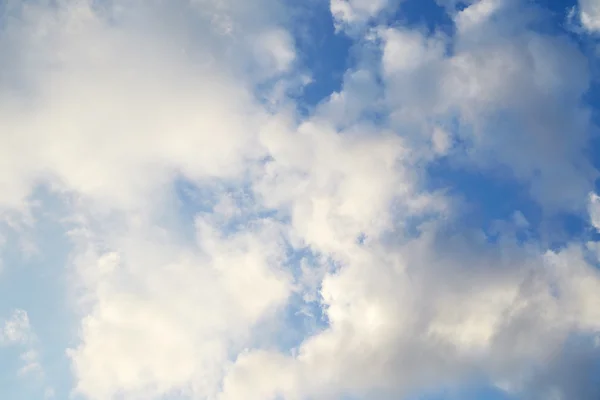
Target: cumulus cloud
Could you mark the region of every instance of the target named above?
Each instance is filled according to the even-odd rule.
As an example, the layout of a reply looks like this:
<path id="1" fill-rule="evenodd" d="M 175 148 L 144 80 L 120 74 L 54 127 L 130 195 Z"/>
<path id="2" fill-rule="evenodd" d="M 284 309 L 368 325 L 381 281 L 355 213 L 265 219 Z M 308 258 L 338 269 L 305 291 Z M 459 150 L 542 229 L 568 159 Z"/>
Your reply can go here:
<path id="1" fill-rule="evenodd" d="M 445 37 L 428 36 L 414 30 L 387 28 L 379 32 L 383 45 L 383 72 L 393 117 L 398 128 L 414 131 L 425 130 L 431 132 L 431 128 L 422 124 L 425 119 L 434 119 L 447 126 L 458 119 L 459 123 L 450 134 L 458 140 L 467 143 L 467 154 L 458 154 L 464 147 L 455 149 L 455 160 L 467 161 L 480 170 L 507 166 L 515 177 L 530 186 L 532 196 L 547 208 L 584 208 L 582 201 L 593 187 L 597 173 L 584 156 L 590 127 L 589 111 L 578 101 L 588 88 L 587 62 L 575 45 L 563 37 L 552 37 L 526 29 L 538 16 L 533 12 L 521 13 L 517 2 L 482 2 L 469 6 L 454 17 L 459 30 L 451 43 Z M 493 12 L 498 16 L 491 21 L 485 21 Z M 452 54 L 447 56 L 447 46 L 453 46 Z M 557 187 L 570 188 L 556 192 Z M 415 136 L 421 140 L 422 133 Z"/>
<path id="2" fill-rule="evenodd" d="M 544 375 L 546 363 L 552 359 L 572 331 L 596 332 L 600 322 L 595 310 L 599 300 L 596 289 L 600 282 L 598 273 L 585 264 L 576 248 L 561 253 L 529 254 L 513 247 L 513 254 L 500 256 L 495 248 L 454 237 L 452 250 L 436 245 L 433 238 L 422 238 L 408 243 L 392 253 L 387 249 L 357 250 L 356 258 L 341 271 L 327 275 L 323 281 L 322 295 L 330 325 L 328 329 L 304 342 L 295 357 L 261 351 L 242 355 L 225 383 L 223 398 L 237 399 L 243 392 L 250 398 L 274 398 L 279 392 L 286 398 L 323 396 L 336 399 L 344 393 L 356 393 L 375 398 L 401 397 L 420 387 L 426 387 L 433 382 L 441 387 L 470 374 L 484 371 L 499 385 L 506 381 L 513 382 L 515 395 L 538 384 L 537 369 Z"/>
<path id="3" fill-rule="evenodd" d="M 90 292 L 91 310 L 82 322 L 80 347 L 70 351 L 75 373 L 79 380 L 77 390 L 90 398 L 111 398 L 118 393 L 125 393 L 132 398 L 156 398 L 175 390 L 182 390 L 197 397 L 213 397 L 230 351 L 248 344 L 251 327 L 271 315 L 284 305 L 291 289 L 288 275 L 277 265 L 283 257 L 283 246 L 278 239 L 276 226 L 266 226 L 231 237 L 224 237 L 205 221 L 198 220 L 199 248 L 195 251 L 169 243 L 157 244 L 168 239 L 148 226 L 138 228 L 147 233 L 128 231 L 112 245 L 120 251 L 96 255 L 93 249 L 82 249 L 76 264 L 87 283 L 85 290 Z M 88 270 L 96 272 L 96 276 L 90 277 Z"/>
<path id="4" fill-rule="evenodd" d="M 0 213 L 27 215 L 36 188 L 43 184 L 62 203 L 61 222 L 72 245 L 64 271 L 78 331 L 65 350 L 73 377 L 73 393 L 89 400 L 182 398 L 213 399 L 403 398 L 411 393 L 456 385 L 480 376 L 513 396 L 525 398 L 593 399 L 595 382 L 576 377 L 595 363 L 593 338 L 600 332 L 600 276 L 593 244 L 573 239 L 559 249 L 536 238 L 523 240 L 516 232 L 536 228 L 516 209 L 493 238 L 484 230 L 467 226 L 451 191 L 431 190 L 427 166 L 444 158 L 452 168 L 493 173 L 504 170 L 548 215 L 575 211 L 598 229 L 598 196 L 590 195 L 597 172 L 585 155 L 591 125 L 590 110 L 581 101 L 591 82 L 586 57 L 570 38 L 532 30 L 544 14 L 519 2 L 480 0 L 459 11 L 447 6 L 456 31 L 451 35 L 383 23 L 377 16 L 400 3 L 392 1 L 331 0 L 330 9 L 334 22 L 353 38 L 355 61 L 345 73 L 341 88 L 322 101 L 309 115 L 301 115 L 280 85 L 295 85 L 305 73 L 294 42 L 293 16 L 282 1 L 188 0 L 173 2 L 119 0 L 105 3 L 78 1 L 13 3 L 4 10 L 0 52 L 15 55 L 0 62 L 0 121 L 3 133 L 0 154 Z M 18 311 L 2 326 L 2 343 L 24 345 L 22 373 L 36 370 L 39 360 L 26 313 Z M 275 107 L 262 96 L 266 87 L 283 100 Z M 46 397 L 64 395 L 49 388 Z"/>

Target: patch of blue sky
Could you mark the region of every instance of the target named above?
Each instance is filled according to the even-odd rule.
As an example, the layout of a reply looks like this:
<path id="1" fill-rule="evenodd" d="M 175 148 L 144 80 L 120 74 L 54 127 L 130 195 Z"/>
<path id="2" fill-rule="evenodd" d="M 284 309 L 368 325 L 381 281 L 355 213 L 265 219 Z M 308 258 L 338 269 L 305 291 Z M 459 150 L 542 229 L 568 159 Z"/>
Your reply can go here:
<path id="1" fill-rule="evenodd" d="M 390 25 L 399 25 L 414 29 L 424 29 L 429 33 L 441 32 L 450 36 L 454 33 L 454 24 L 446 9 L 440 5 L 434 0 L 407 0 L 402 2 L 392 16 Z"/>
<path id="2" fill-rule="evenodd" d="M 533 12 L 541 17 L 537 18 L 528 25 L 528 29 L 541 33 L 552 35 L 566 35 L 575 40 L 581 40 L 573 31 L 572 21 L 569 21 L 569 14 L 577 4 L 577 0 L 531 0 L 528 2 L 523 2 L 526 11 Z"/>
<path id="3" fill-rule="evenodd" d="M 537 30 L 550 35 L 561 35 L 568 36 L 569 40 L 577 44 L 580 49 L 584 54 L 588 55 L 587 60 L 592 71 L 592 81 L 589 89 L 584 97 L 583 102 L 591 106 L 592 118 L 595 124 L 593 137 L 598 138 L 597 125 L 600 121 L 600 116 L 598 106 L 600 103 L 600 83 L 598 80 L 598 73 L 600 70 L 600 60 L 598 57 L 597 35 L 593 34 L 586 34 L 578 25 L 579 23 L 576 12 L 578 5 L 578 0 L 533 0 L 532 3 L 538 6 L 540 10 L 545 10 L 544 18 L 540 19 L 540 24 L 536 25 Z M 596 151 L 592 158 L 598 163 L 600 163 L 600 143 L 592 142 L 588 149 Z M 569 15 L 573 10 L 571 18 Z"/>
<path id="4" fill-rule="evenodd" d="M 590 107 L 591 118 L 594 123 L 591 134 L 590 145 L 588 149 L 591 157 L 595 162 L 595 166 L 600 165 L 600 131 L 597 127 L 600 122 L 600 110 L 596 107 L 600 102 L 600 80 L 595 80 L 591 82 L 589 90 L 585 94 L 583 100 L 584 104 L 588 104 Z M 599 66 L 599 72 L 600 70 L 600 64 Z"/>
<path id="5" fill-rule="evenodd" d="M 515 224 L 517 240 L 522 243 L 541 240 L 554 250 L 562 249 L 574 240 L 595 241 L 600 240 L 600 235 L 590 224 L 588 216 L 582 213 L 562 212 L 551 214 L 545 213 L 540 204 L 531 197 L 528 185 L 520 182 L 507 174 L 500 174 L 497 169 L 492 172 L 479 169 L 467 168 L 450 163 L 445 159 L 441 159 L 427 167 L 429 190 L 443 190 L 461 203 L 457 220 L 462 228 L 480 228 L 487 234 L 490 241 L 494 242 L 500 232 L 496 231 L 497 222 L 504 221 Z M 526 226 L 519 225 L 520 214 L 526 221 Z"/>
<path id="6" fill-rule="evenodd" d="M 297 98 L 299 111 L 304 115 L 308 115 L 316 105 L 333 93 L 341 89 L 344 75 L 351 64 L 350 52 L 353 42 L 349 37 L 342 33 L 335 31 L 333 18 L 330 11 L 328 1 L 318 0 L 286 0 L 293 8 L 294 22 L 292 28 L 299 58 L 300 64 L 309 71 L 312 79 L 304 88 Z"/>
<path id="7" fill-rule="evenodd" d="M 64 215 L 60 200 L 42 187 L 33 194 L 31 200 L 43 204 L 43 213 L 34 208 L 33 216 L 35 220 L 34 229 L 25 228 L 24 233 L 26 240 L 36 244 L 35 250 L 29 254 L 26 245 L 24 250 L 22 243 L 22 233 L 8 230 L 7 241 L 4 248 L 2 275 L 0 282 L 0 319 L 5 320 L 16 308 L 27 311 L 32 331 L 36 338 L 32 345 L 39 355 L 39 362 L 44 371 L 44 378 L 39 378 L 34 375 L 13 378 L 21 365 L 4 366 L 6 361 L 19 360 L 18 355 L 4 356 L 6 350 L 0 347 L 0 352 L 4 353 L 0 358 L 0 381 L 6 380 L 11 384 L 5 385 L 0 383 L 0 399 L 22 399 L 42 398 L 41 394 L 47 385 L 53 387 L 58 398 L 67 398 L 73 385 L 73 380 L 70 371 L 70 362 L 64 350 L 75 345 L 77 329 L 68 297 L 71 292 L 67 289 L 69 273 L 65 273 L 69 260 L 68 256 L 72 246 L 65 232 L 65 225 L 61 219 Z M 17 346 L 22 353 L 27 347 Z"/>
<path id="8" fill-rule="evenodd" d="M 196 233 L 196 217 L 201 213 L 210 213 L 217 201 L 217 194 L 215 190 L 203 190 L 188 180 L 180 177 L 174 180 L 172 187 L 174 194 L 172 208 L 168 209 L 171 211 L 160 220 L 159 224 L 166 228 L 173 228 L 169 230 L 178 237 L 177 238 L 185 243 L 192 244 L 197 240 Z"/>
<path id="9" fill-rule="evenodd" d="M 302 293 L 296 293 L 291 296 L 288 304 L 281 317 L 282 329 L 278 331 L 277 343 L 279 350 L 292 355 L 296 355 L 299 347 L 308 338 L 326 329 L 329 325 L 322 307 L 320 303 L 316 302 L 307 302 Z"/>
<path id="10" fill-rule="evenodd" d="M 521 213 L 526 219 L 530 229 L 534 232 L 542 220 L 542 209 L 529 195 L 527 186 L 507 176 L 502 176 L 497 173 L 487 173 L 482 170 L 458 166 L 445 159 L 441 159 L 431 164 L 427 169 L 429 188 L 433 190 L 443 190 L 463 203 L 460 221 L 467 228 L 480 228 L 489 232 L 497 221 L 507 221 L 512 220 L 517 212 Z"/>
<path id="11" fill-rule="evenodd" d="M 526 135 L 521 134 L 527 127 L 521 116 L 511 112 L 503 111 L 488 119 L 483 128 L 486 132 L 485 141 L 478 139 L 478 133 L 473 131 L 471 125 L 462 123 L 458 117 L 450 118 L 443 125 L 453 135 L 454 145 L 451 157 L 442 157 L 426 167 L 427 189 L 434 190 L 443 190 L 463 203 L 464 214 L 459 214 L 458 221 L 468 228 L 480 228 L 489 235 L 489 239 L 493 242 L 497 236 L 493 230 L 498 221 L 512 221 L 517 213 L 522 215 L 527 222 L 527 229 L 517 233 L 518 240 L 524 242 L 533 240 L 542 241 L 554 249 L 562 248 L 574 239 L 593 239 L 597 237 L 589 222 L 589 217 L 582 211 L 574 211 L 548 212 L 533 196 L 534 188 L 540 178 L 539 174 L 532 176 L 529 181 L 518 178 L 511 169 L 502 164 L 502 157 L 498 159 L 498 153 L 503 151 L 502 156 L 523 161 L 538 155 L 530 153 L 539 143 L 533 141 L 518 143 L 525 140 Z M 597 164 L 600 159 L 600 150 L 588 150 L 590 159 Z M 478 160 L 488 160 L 483 163 L 469 161 L 459 154 L 470 154 Z M 509 150 L 504 143 L 507 139 L 512 144 Z M 542 166 L 549 161 L 539 160 Z"/>
<path id="12" fill-rule="evenodd" d="M 0 378 L 0 395 L 3 399 L 18 400 L 44 399 L 44 393 L 45 389 L 35 384 L 31 385 L 31 377 L 23 377 L 13 376 L 6 379 Z M 7 368 L 12 368 L 13 372 L 19 369 L 19 364 L 15 365 L 7 365 Z M 18 354 L 14 356 L 18 358 Z"/>
<path id="13" fill-rule="evenodd" d="M 24 349 L 20 346 L 7 346 L 5 347 L 0 347 L 0 397 L 4 399 L 13 399 L 25 398 L 20 396 L 25 396 L 24 390 L 28 391 L 30 396 L 39 393 L 39 388 L 32 387 L 30 380 L 31 377 L 19 377 L 17 372 L 22 366 L 20 359 L 20 355 Z M 8 317 L 8 315 L 0 314 L 3 317 Z"/>

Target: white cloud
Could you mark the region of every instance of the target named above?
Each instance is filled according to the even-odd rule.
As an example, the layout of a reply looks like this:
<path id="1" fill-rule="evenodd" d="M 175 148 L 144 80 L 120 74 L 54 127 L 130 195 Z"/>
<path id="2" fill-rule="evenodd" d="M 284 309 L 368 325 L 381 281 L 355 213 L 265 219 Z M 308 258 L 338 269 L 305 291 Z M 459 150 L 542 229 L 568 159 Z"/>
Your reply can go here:
<path id="1" fill-rule="evenodd" d="M 507 166 L 515 178 L 530 186 L 532 196 L 547 209 L 569 208 L 581 211 L 585 206 L 582 200 L 591 189 L 597 173 L 584 156 L 590 124 L 589 112 L 579 101 L 590 83 L 586 60 L 574 44 L 562 37 L 550 37 L 525 29 L 536 17 L 532 12 L 524 13 L 515 2 L 507 2 L 497 18 L 483 24 L 471 26 L 468 32 L 458 31 L 452 43 L 445 38 L 399 28 L 389 28 L 379 32 L 383 45 L 383 71 L 386 82 L 386 94 L 396 130 L 408 133 L 412 147 L 427 145 L 422 139 L 431 128 L 427 121 L 432 120 L 452 123 L 457 118 L 461 123 L 448 132 L 466 145 L 455 148 L 453 159 L 472 164 L 476 168 L 490 169 Z M 476 3 L 459 13 L 457 23 L 462 23 L 460 16 L 483 3 Z M 445 50 L 451 45 L 453 49 L 451 56 Z"/>
<path id="2" fill-rule="evenodd" d="M 198 244 L 196 249 L 179 245 L 159 230 L 148 225 L 129 227 L 123 232 L 112 231 L 113 238 L 106 245 L 119 251 L 99 255 L 84 237 L 77 235 L 73 238 L 82 245 L 75 267 L 85 283 L 86 302 L 90 305 L 89 313 L 82 322 L 81 345 L 69 352 L 78 382 L 77 391 L 91 399 L 109 398 L 118 393 L 126 393 L 131 398 L 156 398 L 179 390 L 201 398 L 214 395 L 230 353 L 250 343 L 253 326 L 271 316 L 285 305 L 291 289 L 288 275 L 278 265 L 285 256 L 278 225 L 262 222 L 252 230 L 231 235 L 219 231 L 210 219 L 198 218 Z"/>
<path id="3" fill-rule="evenodd" d="M 548 359 L 561 350 L 570 334 L 588 335 L 598 331 L 596 287 L 600 282 L 596 269 L 587 263 L 577 243 L 560 252 L 521 247 L 507 238 L 498 246 L 486 244 L 483 237 L 463 232 L 457 237 L 448 237 L 444 227 L 421 225 L 421 237 L 391 249 L 382 245 L 386 228 L 375 229 L 367 247 L 345 239 L 345 247 L 333 247 L 331 238 L 342 237 L 348 230 L 338 232 L 303 215 L 301 220 L 320 229 L 303 235 L 306 241 L 332 257 L 340 268 L 324 275 L 321 292 L 329 327 L 302 342 L 294 356 L 260 350 L 242 354 L 225 380 L 223 399 L 250 398 L 336 398 L 347 392 L 374 398 L 381 394 L 396 395 L 435 382 L 441 386 L 469 376 L 472 371 L 483 371 L 498 385 L 518 394 L 546 391 L 550 384 L 542 382 L 554 366 L 546 368 Z M 564 39 L 550 39 L 525 30 L 516 23 L 499 18 L 491 22 L 483 22 L 499 8 L 490 3 L 471 6 L 458 19 L 470 36 L 457 36 L 454 55 L 446 55 L 447 39 L 401 29 L 386 29 L 379 32 L 384 42 L 382 63 L 386 96 L 393 111 L 397 130 L 404 135 L 402 160 L 413 166 L 416 141 L 403 128 L 432 129 L 426 118 L 444 118 L 457 112 L 473 130 L 448 133 L 469 140 L 467 156 L 479 167 L 497 163 L 507 167 L 520 179 L 534 184 L 532 194 L 546 208 L 581 208 L 596 172 L 589 165 L 580 165 L 587 136 L 587 113 L 577 105 L 587 86 L 587 74 L 581 54 Z M 367 106 L 351 102 L 353 74 L 347 74 L 349 88 L 331 97 L 319 110 L 337 122 L 347 107 L 353 107 L 354 116 Z M 513 116 L 521 140 L 509 135 L 513 125 L 492 129 L 498 110 Z M 575 128 L 570 137 L 561 128 L 542 125 L 541 111 L 553 110 L 559 126 Z M 292 141 L 284 159 L 308 158 L 314 153 Z M 302 177 L 285 188 L 301 203 Z M 573 393 L 566 380 L 552 390 L 562 397 Z M 402 181 L 409 186 L 408 197 L 415 197 L 414 183 L 419 181 L 409 174 Z M 518 15 L 521 9 L 510 3 L 502 12 L 502 18 Z M 386 209 L 381 204 L 365 203 L 361 211 Z M 548 93 L 564 93 L 559 102 L 547 101 Z M 557 188 L 571 187 L 569 194 L 554 192 Z M 557 78 L 572 74 L 574 80 L 567 82 Z M 516 220 L 521 227 L 529 226 L 523 217 Z M 321 165 L 313 155 L 310 164 Z M 562 174 L 558 174 L 556 164 L 561 163 Z M 285 182 L 280 171 L 277 182 Z M 266 193 L 277 193 L 272 187 Z"/>
<path id="4" fill-rule="evenodd" d="M 600 318 L 594 311 L 598 301 L 596 286 L 600 283 L 598 273 L 583 261 L 576 247 L 554 255 L 528 254 L 514 247 L 512 254 L 499 257 L 495 248 L 458 239 L 448 247 L 440 248 L 429 238 L 420 238 L 395 251 L 374 248 L 356 249 L 351 260 L 338 272 L 329 274 L 324 278 L 322 293 L 330 327 L 303 342 L 295 358 L 276 352 L 257 351 L 241 355 L 225 381 L 223 399 L 237 399 L 244 393 L 245 398 L 274 398 L 277 392 L 287 398 L 336 398 L 345 393 L 361 394 L 368 398 L 384 393 L 398 396 L 435 382 L 440 385 L 448 384 L 475 371 L 486 373 L 499 384 L 507 380 L 533 385 L 538 377 L 530 375 L 534 366 L 544 375 L 546 362 L 561 348 L 570 331 L 596 332 Z"/>
<path id="5" fill-rule="evenodd" d="M 1 32 L 0 51 L 19 55 L 3 63 L 0 89 L 0 122 L 7 132 L 0 147 L 0 205 L 10 211 L 27 209 L 24 202 L 38 184 L 48 184 L 68 206 L 69 235 L 74 245 L 68 272 L 80 330 L 69 352 L 77 393 L 88 399 L 156 399 L 166 397 L 226 399 L 285 399 L 398 396 L 432 384 L 456 383 L 478 371 L 517 394 L 550 387 L 547 382 L 573 355 L 564 349 L 569 335 L 596 335 L 600 329 L 600 279 L 579 242 L 551 252 L 538 242 L 522 244 L 501 229 L 497 243 L 461 225 L 451 195 L 427 191 L 427 163 L 438 157 L 483 170 L 508 169 L 546 210 L 579 210 L 587 204 L 595 227 L 597 196 L 587 197 L 596 171 L 583 159 L 590 119 L 580 102 L 589 80 L 585 57 L 565 38 L 545 36 L 525 29 L 517 3 L 480 1 L 454 16 L 458 29 L 455 38 L 398 27 L 378 27 L 356 42 L 369 53 L 345 74 L 343 87 L 318 106 L 313 116 L 299 117 L 290 98 L 274 111 L 253 96 L 258 87 L 290 80 L 300 62 L 280 2 L 262 0 L 257 2 L 200 0 L 176 2 L 144 2 L 117 1 L 100 9 L 87 2 L 67 2 L 51 7 L 42 2 L 16 6 L 18 16 Z M 23 373 L 41 366 L 26 313 L 18 311 L 2 327 L 3 342 L 24 345 Z M 338 24 L 362 28 L 393 3 L 331 0 L 331 10 Z M 293 328 L 282 316 L 309 305 L 318 308 L 328 323 L 301 336 L 291 351 L 280 343 Z M 194 203 L 182 206 L 193 221 L 182 221 L 173 187 L 182 180 L 199 191 Z M 514 213 L 513 226 L 530 229 L 526 216 Z M 567 379 L 556 390 L 564 396 L 574 393 Z M 564 358 L 548 365 L 547 360 L 564 350 Z M 367 116 L 372 112 L 384 114 L 383 122 Z"/>
<path id="6" fill-rule="evenodd" d="M 267 207 L 287 210 L 291 217 L 292 228 L 295 235 L 315 250 L 334 253 L 343 252 L 349 246 L 353 246 L 359 235 L 375 236 L 392 227 L 391 208 L 396 203 L 398 213 L 408 214 L 438 207 L 433 196 L 418 196 L 415 177 L 403 166 L 407 153 L 401 140 L 387 132 L 378 133 L 366 126 L 344 132 L 337 132 L 326 123 L 317 119 L 302 124 L 296 132 L 283 125 L 275 125 L 264 132 L 263 140 L 274 160 L 266 165 L 264 174 L 256 184 L 256 190 Z"/>
<path id="7" fill-rule="evenodd" d="M 32 335 L 31 328 L 28 316 L 24 310 L 14 310 L 10 318 L 4 321 L 1 333 L 0 340 L 1 343 L 10 345 L 13 344 L 28 344 L 32 339 Z"/>
<path id="8" fill-rule="evenodd" d="M 432 135 L 432 143 L 434 151 L 439 154 L 445 154 L 449 150 L 452 145 L 450 135 L 443 129 L 439 127 L 434 127 Z"/>
<path id="9" fill-rule="evenodd" d="M 71 351 L 78 391 L 93 399 L 124 391 L 134 396 L 157 395 L 179 389 L 207 395 L 216 389 L 230 351 L 247 342 L 251 327 L 285 304 L 291 287 L 285 272 L 275 272 L 282 248 L 275 225 L 231 237 L 223 236 L 212 223 L 200 221 L 202 247 L 162 244 L 162 236 L 128 226 L 161 214 L 164 205 L 171 200 L 171 183 L 179 175 L 191 180 L 218 178 L 232 179 L 244 175 L 247 163 L 264 157 L 257 135 L 268 114 L 253 101 L 247 82 L 258 82 L 287 70 L 295 57 L 289 34 L 253 15 L 256 8 L 220 2 L 183 3 L 173 8 L 154 2 L 141 3 L 119 2 L 101 11 L 84 2 L 47 7 L 42 2 L 21 7 L 21 17 L 3 33 L 4 47 L 20 46 L 20 58 L 2 66 L 14 70 L 31 90 L 16 95 L 3 91 L 2 102 L 8 104 L 0 118 L 6 130 L 2 158 L 7 172 L 1 178 L 3 206 L 10 207 L 21 204 L 37 182 L 49 182 L 98 224 L 82 226 L 84 235 L 75 234 L 81 254 L 75 252 L 81 284 L 76 288 L 82 315 L 81 344 Z M 117 240 L 112 223 L 105 238 L 103 216 L 123 227 L 123 237 Z M 232 25 L 224 33 L 220 24 L 213 33 L 206 21 L 228 20 Z M 31 353 L 26 353 L 24 371 L 35 368 Z M 261 68 L 260 75 L 249 73 L 253 64 Z M 265 12 L 275 12 L 277 7 L 268 7 L 265 1 Z M 107 243 L 96 252 L 97 241 Z M 268 63 L 273 72 L 262 69 Z M 12 341 L 16 334 L 7 331 Z"/>
<path id="10" fill-rule="evenodd" d="M 502 5 L 505 0 L 481 0 L 475 2 L 458 13 L 455 18 L 455 23 L 461 34 L 466 34 L 470 29 L 474 29 L 486 23 Z"/>
<path id="11" fill-rule="evenodd" d="M 348 28 L 352 29 L 355 26 L 362 26 L 372 18 L 376 17 L 381 12 L 392 3 L 390 0 L 330 0 L 330 8 L 337 29 Z"/>
<path id="12" fill-rule="evenodd" d="M 383 68 L 386 76 L 407 74 L 414 72 L 423 67 L 433 64 L 444 56 L 444 43 L 436 38 L 427 38 L 421 33 L 416 31 L 388 28 L 380 33 L 384 41 L 383 58 Z"/>
<path id="13" fill-rule="evenodd" d="M 264 32 L 256 39 L 257 43 L 257 56 L 262 67 L 268 75 L 286 72 L 291 66 L 294 61 L 296 56 L 291 36 L 286 30 L 278 29 L 268 32 Z"/>
<path id="14" fill-rule="evenodd" d="M 2 120 L 7 132 L 12 152 L 6 146 L 3 158 L 6 174 L 0 178 L 3 189 L 2 203 L 13 206 L 20 203 L 31 187 L 41 180 L 51 180 L 64 188 L 130 208 L 139 197 L 148 196 L 178 172 L 195 179 L 212 175 L 231 176 L 243 171 L 243 160 L 262 157 L 254 137 L 267 114 L 253 104 L 245 80 L 262 80 L 286 70 L 295 57 L 293 45 L 286 31 L 262 24 L 262 19 L 250 20 L 253 14 L 239 16 L 233 5 L 204 2 L 182 6 L 181 12 L 158 3 L 118 3 L 107 12 L 116 19 L 115 27 L 83 1 L 67 7 L 55 9 L 41 5 L 22 6 L 22 23 L 7 27 L 5 36 L 15 37 L 5 47 L 20 46 L 19 57 L 3 67 L 18 71 L 24 84 L 31 88 L 20 105 L 9 92 L 5 92 Z M 216 34 L 204 22 L 216 13 L 227 14 L 244 32 L 234 37 Z M 247 75 L 249 70 L 257 70 L 257 75 Z M 33 26 L 40 27 L 38 34 L 34 34 Z M 152 23 L 160 19 L 159 29 Z"/>
<path id="15" fill-rule="evenodd" d="M 589 197 L 589 202 L 588 209 L 590 216 L 591 224 L 598 230 L 600 230 L 600 197 L 593 192 Z"/>
<path id="16" fill-rule="evenodd" d="M 600 2 L 596 0 L 579 0 L 579 17 L 582 24 L 585 29 L 591 32 L 595 32 L 600 30 Z"/>

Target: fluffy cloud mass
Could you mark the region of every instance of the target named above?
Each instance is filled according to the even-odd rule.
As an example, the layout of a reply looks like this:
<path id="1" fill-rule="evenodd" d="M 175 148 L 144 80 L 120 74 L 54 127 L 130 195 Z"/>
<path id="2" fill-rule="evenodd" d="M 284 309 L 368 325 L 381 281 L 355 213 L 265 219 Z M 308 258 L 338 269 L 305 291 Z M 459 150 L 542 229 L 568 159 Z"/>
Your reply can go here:
<path id="1" fill-rule="evenodd" d="M 597 32 L 600 28 L 600 3 L 596 0 L 579 0 L 579 16 L 582 24 L 584 28 L 591 32 Z"/>
<path id="2" fill-rule="evenodd" d="M 581 43 L 590 37 L 548 28 L 549 11 L 535 2 L 513 0 L 431 1 L 422 18 L 437 19 L 428 27 L 414 19 L 416 1 L 311 0 L 305 4 L 274 0 L 180 0 L 32 1 L 0 4 L 0 96 L 0 231 L 4 287 L 13 287 L 1 299 L 0 351 L 21 347 L 20 364 L 0 362 L 0 376 L 19 376 L 7 398 L 166 399 L 259 400 L 489 398 L 466 389 L 480 387 L 503 399 L 597 399 L 600 394 L 600 197 L 594 192 L 599 155 L 595 154 L 594 52 Z M 581 32 L 597 31 L 595 2 L 580 0 Z"/>

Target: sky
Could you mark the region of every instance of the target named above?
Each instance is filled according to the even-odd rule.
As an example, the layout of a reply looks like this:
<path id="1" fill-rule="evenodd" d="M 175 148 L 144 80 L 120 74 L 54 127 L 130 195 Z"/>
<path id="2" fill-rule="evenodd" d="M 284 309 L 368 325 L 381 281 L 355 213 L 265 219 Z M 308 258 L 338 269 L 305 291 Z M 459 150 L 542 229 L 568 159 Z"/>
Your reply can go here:
<path id="1" fill-rule="evenodd" d="M 600 387 L 600 0 L 0 0 L 0 399 L 25 400 L 599 400 Z"/>

